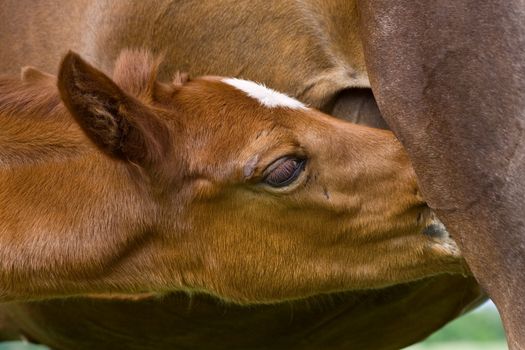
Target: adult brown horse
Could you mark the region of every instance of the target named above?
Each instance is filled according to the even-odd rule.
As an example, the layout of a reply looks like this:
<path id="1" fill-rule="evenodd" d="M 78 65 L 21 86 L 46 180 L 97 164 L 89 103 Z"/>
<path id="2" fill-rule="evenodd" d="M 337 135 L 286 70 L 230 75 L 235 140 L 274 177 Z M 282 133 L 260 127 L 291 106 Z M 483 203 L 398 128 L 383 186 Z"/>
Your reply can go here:
<path id="1" fill-rule="evenodd" d="M 425 194 L 433 207 L 457 237 L 474 274 L 493 299 L 501 313 L 510 347 L 514 349 L 525 349 L 525 70 L 525 0 L 481 2 L 470 0 L 448 2 L 425 2 L 374 0 L 360 2 L 361 25 L 366 51 L 367 67 L 374 91 L 385 117 L 408 150 Z"/>
<path id="2" fill-rule="evenodd" d="M 378 125 L 378 113 L 368 91 L 351 89 L 355 87 L 369 87 L 358 25 L 357 4 L 352 1 L 304 1 L 300 3 L 289 1 L 271 3 L 254 1 L 218 2 L 208 3 L 194 2 L 158 1 L 156 6 L 121 2 L 117 5 L 101 1 L 93 3 L 78 1 L 65 3 L 41 2 L 37 5 L 18 1 L 2 3 L 0 27 L 3 34 L 2 69 L 15 71 L 22 62 L 30 62 L 52 70 L 65 48 L 72 47 L 84 52 L 108 70 L 121 47 L 142 46 L 165 52 L 170 64 L 163 71 L 165 76 L 178 67 L 200 74 L 210 73 L 232 75 L 240 75 L 261 81 L 299 97 L 314 106 L 322 107 L 338 115 L 363 118 Z M 412 297 L 412 317 L 424 319 L 422 303 L 435 311 L 440 309 L 425 297 L 430 287 L 421 285 L 411 285 L 411 291 L 420 297 Z M 388 295 L 390 306 L 405 304 L 405 295 L 411 295 L 405 288 L 386 290 L 383 295 Z M 417 337 L 421 337 L 456 312 L 443 311 L 432 324 L 417 323 L 425 330 Z M 360 300 L 375 300 L 368 307 L 369 315 L 376 315 L 378 300 L 360 294 Z M 444 287 L 439 299 L 462 300 L 455 294 L 457 287 L 446 293 Z M 464 41 L 465 35 L 458 32 L 457 40 Z M 392 43 L 401 38 L 391 36 L 387 39 Z M 374 53 L 367 53 L 367 59 L 374 59 Z M 432 23 L 434 13 L 425 17 Z M 434 281 L 434 286 L 444 286 L 438 281 Z M 422 147 L 419 151 L 425 154 L 426 147 Z M 490 12 L 479 16 L 491 17 Z M 441 193 L 432 193 L 436 199 Z M 396 89 L 389 85 L 394 93 L 401 87 Z M 442 19 L 433 22 L 440 25 Z M 397 339 L 404 337 L 397 333 Z M 456 310 L 458 306 L 448 309 Z"/>

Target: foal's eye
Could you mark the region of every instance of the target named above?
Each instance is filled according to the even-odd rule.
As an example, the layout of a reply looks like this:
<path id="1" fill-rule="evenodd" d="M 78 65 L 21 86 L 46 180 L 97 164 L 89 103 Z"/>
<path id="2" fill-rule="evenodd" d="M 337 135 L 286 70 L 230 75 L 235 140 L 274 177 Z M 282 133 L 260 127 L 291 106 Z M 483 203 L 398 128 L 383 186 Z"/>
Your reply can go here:
<path id="1" fill-rule="evenodd" d="M 306 163 L 306 159 L 297 158 L 293 157 L 284 157 L 279 159 L 273 163 L 267 168 L 265 178 L 264 176 L 263 182 L 273 187 L 277 188 L 286 186 L 290 184 L 297 179 L 304 168 Z"/>

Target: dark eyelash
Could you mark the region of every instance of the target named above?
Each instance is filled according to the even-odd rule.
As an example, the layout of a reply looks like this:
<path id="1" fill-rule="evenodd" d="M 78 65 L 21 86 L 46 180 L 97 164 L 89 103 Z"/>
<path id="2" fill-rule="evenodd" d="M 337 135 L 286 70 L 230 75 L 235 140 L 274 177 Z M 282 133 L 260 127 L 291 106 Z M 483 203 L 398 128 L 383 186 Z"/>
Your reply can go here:
<path id="1" fill-rule="evenodd" d="M 276 162 L 281 162 L 276 165 L 264 179 L 263 181 L 267 184 L 273 187 L 283 187 L 288 185 L 292 183 L 299 176 L 305 165 L 306 159 L 295 158 L 289 157 L 284 158 L 286 159 L 281 159 Z"/>

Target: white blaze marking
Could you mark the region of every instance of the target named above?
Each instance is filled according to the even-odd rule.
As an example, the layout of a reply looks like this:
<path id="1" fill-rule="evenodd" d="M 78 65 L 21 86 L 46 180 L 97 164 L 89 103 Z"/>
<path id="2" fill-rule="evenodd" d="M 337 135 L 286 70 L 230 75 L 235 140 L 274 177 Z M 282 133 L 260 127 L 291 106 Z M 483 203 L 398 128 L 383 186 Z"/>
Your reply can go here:
<path id="1" fill-rule="evenodd" d="M 304 104 L 299 101 L 284 94 L 251 81 L 234 78 L 224 78 L 222 81 L 244 92 L 249 96 L 259 101 L 263 105 L 270 108 L 275 107 L 285 107 L 293 109 L 303 109 L 307 108 Z"/>

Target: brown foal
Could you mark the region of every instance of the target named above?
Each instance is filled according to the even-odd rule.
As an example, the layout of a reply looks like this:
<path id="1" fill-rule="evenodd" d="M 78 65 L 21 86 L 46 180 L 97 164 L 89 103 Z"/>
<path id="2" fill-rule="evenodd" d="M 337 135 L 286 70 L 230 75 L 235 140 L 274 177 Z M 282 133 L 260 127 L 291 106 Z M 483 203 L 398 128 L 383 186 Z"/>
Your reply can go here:
<path id="1" fill-rule="evenodd" d="M 62 62 L 56 91 L 54 78 L 28 68 L 20 81 L 10 78 L 0 79 L 0 202 L 0 241 L 2 300 L 21 300 L 93 293 L 114 293 L 161 292 L 176 290 L 202 291 L 239 303 L 263 303 L 299 298 L 326 292 L 382 287 L 446 272 L 463 272 L 464 266 L 455 244 L 445 234 L 427 235 L 421 233 L 429 226 L 436 233 L 436 222 L 418 192 L 416 179 L 405 152 L 390 132 L 359 126 L 324 115 L 289 97 L 248 81 L 208 76 L 189 81 L 179 77 L 169 84 L 156 80 L 157 62 L 146 53 L 127 51 L 120 56 L 111 79 L 70 52 Z"/>

